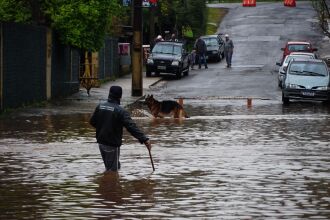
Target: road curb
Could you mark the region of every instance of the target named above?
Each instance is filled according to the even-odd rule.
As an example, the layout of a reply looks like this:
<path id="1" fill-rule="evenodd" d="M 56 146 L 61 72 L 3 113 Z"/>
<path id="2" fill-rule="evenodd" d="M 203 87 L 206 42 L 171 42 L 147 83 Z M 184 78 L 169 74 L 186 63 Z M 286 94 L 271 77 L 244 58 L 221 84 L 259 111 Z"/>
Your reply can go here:
<path id="1" fill-rule="evenodd" d="M 132 106 L 132 105 L 136 104 L 136 103 L 141 101 L 143 98 L 144 100 L 146 95 L 142 95 L 142 96 L 138 98 L 133 102 L 126 105 L 126 107 Z M 160 82 L 164 80 L 163 79 L 162 77 L 161 79 L 159 79 L 153 83 L 148 86 L 150 90 L 150 87 L 154 86 Z"/>

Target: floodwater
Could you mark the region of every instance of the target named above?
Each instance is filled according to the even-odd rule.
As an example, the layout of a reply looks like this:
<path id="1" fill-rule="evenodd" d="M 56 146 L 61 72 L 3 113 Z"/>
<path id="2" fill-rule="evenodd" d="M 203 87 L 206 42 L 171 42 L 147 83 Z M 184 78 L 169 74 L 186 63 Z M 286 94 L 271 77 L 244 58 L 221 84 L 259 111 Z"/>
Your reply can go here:
<path id="1" fill-rule="evenodd" d="M 118 174 L 111 173 L 103 174 L 104 168 L 94 137 L 94 129 L 88 125 L 89 114 L 75 114 L 38 116 L 28 115 L 13 115 L 0 119 L 0 219 L 186 219 L 190 218 L 203 219 L 330 219 L 330 125 L 329 108 L 321 104 L 307 103 L 293 103 L 285 108 L 280 103 L 256 103 L 251 109 L 238 101 L 191 101 L 186 103 L 185 107 L 191 118 L 183 120 L 165 119 L 154 120 L 143 115 L 135 118 L 136 122 L 150 137 L 153 143 L 152 154 L 156 169 L 153 173 L 147 149 L 125 132 L 121 154 L 122 168 Z"/>

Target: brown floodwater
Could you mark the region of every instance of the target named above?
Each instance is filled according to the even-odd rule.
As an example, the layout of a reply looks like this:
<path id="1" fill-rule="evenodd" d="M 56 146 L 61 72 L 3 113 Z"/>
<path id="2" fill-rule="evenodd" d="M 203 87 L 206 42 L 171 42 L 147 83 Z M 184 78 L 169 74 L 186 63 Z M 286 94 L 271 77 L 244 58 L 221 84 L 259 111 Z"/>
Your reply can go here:
<path id="1" fill-rule="evenodd" d="M 287 107 L 277 104 L 256 104 L 251 108 L 225 101 L 217 103 L 208 101 L 203 102 L 191 101 L 186 104 L 186 109 L 192 118 L 182 120 L 150 118 L 143 108 L 133 111 L 137 123 L 151 138 L 153 145 L 152 154 L 156 169 L 153 173 L 147 149 L 126 133 L 121 151 L 121 159 L 122 169 L 117 173 L 103 174 L 104 168 L 94 136 L 94 129 L 88 125 L 90 114 L 38 115 L 15 114 L 0 118 L 0 219 L 98 219 L 102 218 L 115 219 L 184 219 L 188 218 L 211 219 L 330 219 L 330 125 L 329 108 L 319 104 L 294 103 Z"/>

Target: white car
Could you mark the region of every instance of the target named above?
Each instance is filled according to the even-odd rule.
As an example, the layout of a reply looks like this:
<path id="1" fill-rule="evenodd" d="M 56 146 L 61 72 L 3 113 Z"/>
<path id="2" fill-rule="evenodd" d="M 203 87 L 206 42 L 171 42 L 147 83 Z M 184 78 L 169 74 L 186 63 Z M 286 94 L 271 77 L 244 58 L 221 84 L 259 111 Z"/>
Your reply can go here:
<path id="1" fill-rule="evenodd" d="M 304 52 L 292 52 L 292 53 L 286 56 L 282 64 L 278 62 L 277 61 L 276 65 L 280 66 L 278 73 L 278 86 L 281 87 L 282 87 L 282 83 L 284 76 L 286 72 L 287 67 L 289 63 L 292 59 L 315 59 L 317 58 L 315 54 L 314 53 Z"/>
<path id="2" fill-rule="evenodd" d="M 307 59 L 294 59 L 289 63 L 285 77 L 283 80 L 282 96 L 282 100 L 283 104 L 289 104 L 290 99 L 301 100 L 312 100 L 330 102 L 330 81 L 329 70 L 326 64 L 323 60 L 313 59 Z"/>

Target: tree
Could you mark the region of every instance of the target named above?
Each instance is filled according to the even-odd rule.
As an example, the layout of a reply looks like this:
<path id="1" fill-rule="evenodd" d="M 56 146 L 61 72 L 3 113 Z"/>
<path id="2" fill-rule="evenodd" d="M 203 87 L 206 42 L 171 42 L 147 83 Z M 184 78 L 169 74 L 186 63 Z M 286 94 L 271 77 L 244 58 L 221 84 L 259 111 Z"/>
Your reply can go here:
<path id="1" fill-rule="evenodd" d="M 206 9 L 206 0 L 159 0 L 159 13 L 158 17 L 160 22 L 160 29 L 164 31 L 165 30 L 169 30 L 173 32 L 177 31 L 180 36 L 183 28 L 187 28 L 192 30 L 195 37 L 196 36 L 205 33 L 205 27 L 206 19 L 205 15 Z"/>
<path id="2" fill-rule="evenodd" d="M 206 1 L 204 0 L 189 0 L 188 9 L 188 13 L 190 17 L 190 19 L 189 23 L 194 36 L 195 38 L 196 36 L 204 34 L 206 25 L 206 15 L 205 17 L 206 11 Z"/>
<path id="3" fill-rule="evenodd" d="M 25 23 L 31 20 L 32 16 L 31 10 L 30 10 L 29 6 L 26 1 L 10 0 L 0 0 L 0 20 L 3 21 L 11 21 L 19 23 Z"/>
<path id="4" fill-rule="evenodd" d="M 121 22 L 121 19 L 125 18 L 124 14 L 124 10 L 120 5 L 119 0 L 0 0 L 0 21 L 10 21 L 24 23 L 35 23 L 47 25 L 55 29 L 58 33 L 63 43 L 82 49 L 95 51 L 103 46 L 104 38 L 108 31 L 111 34 L 117 24 Z"/>

